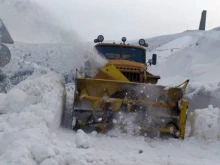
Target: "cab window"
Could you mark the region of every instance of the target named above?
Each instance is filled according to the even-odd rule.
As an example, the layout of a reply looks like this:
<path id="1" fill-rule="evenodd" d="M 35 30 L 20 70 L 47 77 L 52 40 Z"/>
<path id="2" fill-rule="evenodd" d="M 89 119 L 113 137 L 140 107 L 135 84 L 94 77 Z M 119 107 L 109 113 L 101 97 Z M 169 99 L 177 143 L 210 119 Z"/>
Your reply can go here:
<path id="1" fill-rule="evenodd" d="M 99 54 L 103 55 L 105 58 L 110 59 L 123 59 L 127 60 L 132 61 L 143 63 L 147 62 L 146 61 L 145 56 L 145 50 L 137 48 L 130 47 L 124 46 L 120 46 L 98 45 L 97 47 L 96 45 L 96 50 L 97 50 Z"/>
<path id="2" fill-rule="evenodd" d="M 141 49 L 130 47 L 123 47 L 122 50 L 122 59 L 124 59 L 137 62 L 145 63 L 145 51 Z"/>
<path id="3" fill-rule="evenodd" d="M 109 46 L 103 45 L 101 46 L 96 46 L 96 49 L 98 52 L 99 53 L 105 57 L 105 58 L 110 59 L 120 59 L 120 56 L 121 50 L 119 46 Z"/>

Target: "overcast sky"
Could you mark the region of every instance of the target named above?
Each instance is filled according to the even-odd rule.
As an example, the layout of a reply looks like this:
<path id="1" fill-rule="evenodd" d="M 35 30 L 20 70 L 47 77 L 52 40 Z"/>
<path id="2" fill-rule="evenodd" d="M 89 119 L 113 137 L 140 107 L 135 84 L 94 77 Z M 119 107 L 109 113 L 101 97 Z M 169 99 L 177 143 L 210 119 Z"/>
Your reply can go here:
<path id="1" fill-rule="evenodd" d="M 87 40 L 92 40 L 99 34 L 103 34 L 106 39 L 119 39 L 123 36 L 126 36 L 129 40 L 145 37 L 149 37 L 166 34 L 181 32 L 188 29 L 198 29 L 201 13 L 203 9 L 207 9 L 207 29 L 211 29 L 220 25 L 220 0 L 67 0 L 63 1 L 57 0 L 36 0 L 54 15 L 59 22 L 61 22 L 65 26 L 73 29 Z"/>

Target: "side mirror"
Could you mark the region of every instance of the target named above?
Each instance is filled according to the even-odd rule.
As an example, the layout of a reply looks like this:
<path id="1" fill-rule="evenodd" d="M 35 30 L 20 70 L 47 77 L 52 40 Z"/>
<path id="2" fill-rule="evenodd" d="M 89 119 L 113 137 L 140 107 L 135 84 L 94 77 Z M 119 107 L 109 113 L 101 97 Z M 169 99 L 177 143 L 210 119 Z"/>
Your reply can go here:
<path id="1" fill-rule="evenodd" d="M 156 65 L 157 61 L 157 56 L 158 55 L 154 54 L 152 56 L 152 65 Z"/>

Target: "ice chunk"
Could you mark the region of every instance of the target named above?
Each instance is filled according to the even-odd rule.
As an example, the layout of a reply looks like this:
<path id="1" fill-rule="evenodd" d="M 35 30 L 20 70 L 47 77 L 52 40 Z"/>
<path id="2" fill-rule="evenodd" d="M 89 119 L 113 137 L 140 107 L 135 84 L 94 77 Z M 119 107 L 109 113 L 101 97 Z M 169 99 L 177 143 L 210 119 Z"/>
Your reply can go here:
<path id="1" fill-rule="evenodd" d="M 28 97 L 28 95 L 23 91 L 17 88 L 13 88 L 13 89 L 9 91 L 7 97 L 6 102 L 8 105 L 8 109 L 9 107 L 8 111 L 13 112 L 19 112 L 23 110 L 26 105 L 26 101 Z"/>
<path id="2" fill-rule="evenodd" d="M 82 130 L 78 130 L 77 133 L 76 137 L 75 142 L 77 148 L 90 148 L 91 146 L 90 141 L 90 137 Z"/>
<path id="3" fill-rule="evenodd" d="M 51 156 L 55 156 L 55 152 L 51 149 L 53 148 L 48 148 L 47 146 L 40 144 L 34 144 L 30 149 L 32 154 L 33 154 L 35 160 L 40 163 L 41 162 L 45 159 L 51 157 Z M 48 162 L 51 162 L 49 159 Z M 48 165 L 50 165 L 49 163 Z"/>

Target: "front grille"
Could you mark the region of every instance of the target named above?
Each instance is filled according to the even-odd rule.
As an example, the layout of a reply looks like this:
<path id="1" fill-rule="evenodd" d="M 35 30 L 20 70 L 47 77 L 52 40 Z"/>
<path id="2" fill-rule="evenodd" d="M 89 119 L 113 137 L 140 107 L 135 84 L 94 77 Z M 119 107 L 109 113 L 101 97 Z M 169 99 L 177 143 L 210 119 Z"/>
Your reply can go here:
<path id="1" fill-rule="evenodd" d="M 125 77 L 129 80 L 135 82 L 140 82 L 140 73 L 124 72 L 122 72 Z"/>

